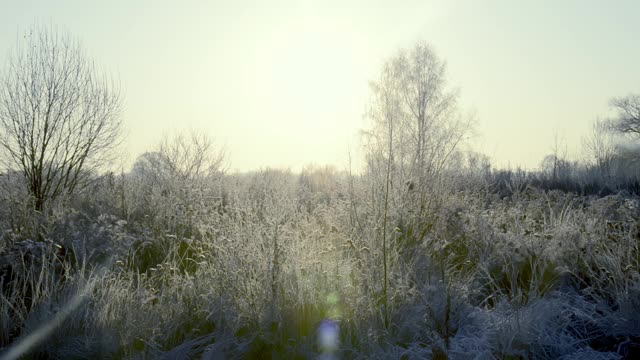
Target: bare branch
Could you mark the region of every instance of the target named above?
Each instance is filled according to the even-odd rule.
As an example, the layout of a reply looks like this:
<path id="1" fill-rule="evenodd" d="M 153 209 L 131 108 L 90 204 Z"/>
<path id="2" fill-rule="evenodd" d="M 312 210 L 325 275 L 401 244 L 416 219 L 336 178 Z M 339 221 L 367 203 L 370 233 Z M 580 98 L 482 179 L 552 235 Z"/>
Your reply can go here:
<path id="1" fill-rule="evenodd" d="M 625 97 L 615 98 L 610 101 L 610 106 L 617 110 L 618 114 L 616 118 L 612 122 L 612 127 L 617 131 L 624 134 L 630 135 L 636 138 L 640 138 L 640 95 L 631 94 Z"/>

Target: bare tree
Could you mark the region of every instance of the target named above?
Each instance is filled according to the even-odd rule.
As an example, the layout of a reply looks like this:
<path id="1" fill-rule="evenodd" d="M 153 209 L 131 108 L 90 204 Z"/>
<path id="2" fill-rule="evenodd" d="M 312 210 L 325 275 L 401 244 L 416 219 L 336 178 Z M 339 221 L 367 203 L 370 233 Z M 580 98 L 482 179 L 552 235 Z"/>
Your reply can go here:
<path id="1" fill-rule="evenodd" d="M 21 171 L 26 179 L 36 210 L 42 211 L 46 203 L 64 193 L 70 193 L 85 184 L 91 171 L 103 165 L 107 154 L 118 144 L 121 122 L 120 114 L 121 102 L 119 90 L 109 79 L 99 73 L 79 42 L 66 33 L 53 28 L 36 26 L 19 41 L 0 79 L 0 146 L 4 160 L 9 168 Z"/>
<path id="2" fill-rule="evenodd" d="M 625 97 L 613 98 L 610 102 L 610 106 L 617 110 L 618 113 L 616 118 L 612 122 L 612 128 L 623 134 L 631 135 L 636 138 L 640 138 L 640 95 L 631 94 Z"/>
<path id="3" fill-rule="evenodd" d="M 220 177 L 224 172 L 224 165 L 225 155 L 224 151 L 215 147 L 213 141 L 205 134 L 194 131 L 188 133 L 177 133 L 163 138 L 157 146 L 156 151 L 143 153 L 135 162 L 132 169 L 133 174 L 148 181 L 152 184 L 158 184 L 170 181 L 178 181 L 183 184 Z"/>
<path id="4" fill-rule="evenodd" d="M 611 176 L 612 166 L 618 152 L 615 142 L 614 135 L 607 123 L 596 119 L 592 126 L 592 132 L 582 140 L 585 153 L 595 166 L 601 176 L 607 177 Z"/>
<path id="5" fill-rule="evenodd" d="M 225 156 L 221 149 L 216 149 L 212 140 L 207 135 L 192 130 L 188 134 L 178 133 L 171 137 L 165 137 L 159 146 L 158 152 L 160 155 L 161 165 L 166 173 L 183 181 L 201 179 L 222 174 Z"/>
<path id="6" fill-rule="evenodd" d="M 552 166 L 550 167 L 553 180 L 557 180 L 561 168 L 566 161 L 567 153 L 567 148 L 566 143 L 564 139 L 560 139 L 557 130 L 554 134 L 554 142 L 551 149 L 552 150 L 552 154 L 546 156 L 543 160 L 543 168 L 549 168 L 549 163 Z M 560 148 L 564 145 L 563 149 Z"/>

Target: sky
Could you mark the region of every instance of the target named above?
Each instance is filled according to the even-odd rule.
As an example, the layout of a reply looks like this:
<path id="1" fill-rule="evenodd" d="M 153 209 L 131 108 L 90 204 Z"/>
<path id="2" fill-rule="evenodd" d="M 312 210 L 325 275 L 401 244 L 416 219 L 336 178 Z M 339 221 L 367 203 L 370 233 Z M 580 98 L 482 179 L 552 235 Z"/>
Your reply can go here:
<path id="1" fill-rule="evenodd" d="M 344 170 L 351 155 L 355 165 L 361 157 L 359 131 L 370 126 L 363 117 L 369 98 L 368 82 L 376 78 L 384 61 L 401 48 L 407 48 L 419 41 L 427 41 L 447 64 L 448 84 L 459 91 L 462 110 L 475 115 L 475 132 L 465 147 L 487 154 L 497 167 L 537 168 L 558 137 L 570 158 L 581 157 L 581 138 L 587 134 L 593 121 L 610 115 L 609 98 L 640 92 L 640 49 L 638 45 L 640 1 L 523 1 L 337 0 L 201 1 L 121 0 L 101 1 L 70 0 L 48 1 L 0 1 L 0 65 L 4 65 L 20 34 L 35 24 L 51 24 L 63 28 L 82 41 L 88 53 L 104 71 L 118 77 L 124 96 L 124 166 L 130 166 L 140 153 L 154 149 L 163 136 L 186 128 L 207 134 L 226 150 L 229 170 L 245 171 L 268 167 L 290 168 L 295 171 L 309 164 L 330 164 Z"/>

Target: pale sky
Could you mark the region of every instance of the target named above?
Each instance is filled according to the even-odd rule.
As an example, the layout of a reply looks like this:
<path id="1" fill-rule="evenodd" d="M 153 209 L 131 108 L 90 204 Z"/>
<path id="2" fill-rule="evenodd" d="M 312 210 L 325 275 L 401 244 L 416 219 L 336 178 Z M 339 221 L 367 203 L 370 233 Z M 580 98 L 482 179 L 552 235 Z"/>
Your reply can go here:
<path id="1" fill-rule="evenodd" d="M 207 133 L 226 148 L 230 169 L 251 170 L 269 166 L 299 169 L 308 163 L 346 165 L 350 147 L 357 158 L 358 130 L 368 126 L 362 117 L 368 99 L 368 81 L 375 79 L 382 63 L 400 47 L 409 47 L 419 40 L 427 41 L 448 64 L 449 84 L 460 89 L 462 108 L 476 113 L 478 134 L 473 140 L 474 148 L 490 156 L 498 166 L 535 168 L 551 150 L 555 135 L 564 140 L 570 156 L 576 156 L 593 119 L 608 116 L 608 99 L 640 90 L 639 1 L 460 1 L 376 0 L 162 1 L 156 0 L 66 1 L 0 1 L 0 65 L 4 63 L 19 34 L 35 23 L 59 25 L 81 40 L 91 56 L 102 68 L 118 76 L 125 96 L 124 117 L 127 135 L 125 146 L 130 163 L 141 153 L 152 148 L 165 133 L 190 128 Z"/>

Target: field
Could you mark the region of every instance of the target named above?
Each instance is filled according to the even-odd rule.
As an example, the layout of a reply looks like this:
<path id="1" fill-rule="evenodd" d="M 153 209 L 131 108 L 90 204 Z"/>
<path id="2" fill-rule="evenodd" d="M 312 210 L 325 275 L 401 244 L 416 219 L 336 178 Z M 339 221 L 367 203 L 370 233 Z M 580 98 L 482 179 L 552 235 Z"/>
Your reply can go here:
<path id="1" fill-rule="evenodd" d="M 46 217 L 20 202 L 25 190 L 8 174 L 3 175 L 1 258 L 0 344 L 6 356 L 23 352 L 29 358 L 91 359 L 102 358 L 142 359 L 303 358 L 598 359 L 635 358 L 640 352 L 640 290 L 639 262 L 640 212 L 638 196 L 623 191 L 610 195 L 586 195 L 532 186 L 530 179 L 519 180 L 492 172 L 477 174 L 464 169 L 447 174 L 426 198 L 414 192 L 409 183 L 382 188 L 372 175 L 351 175 L 328 168 L 310 168 L 299 174 L 276 170 L 218 176 L 204 181 L 184 181 L 170 177 L 150 178 L 148 174 L 135 172 L 102 176 L 79 194 L 58 201 Z"/>

